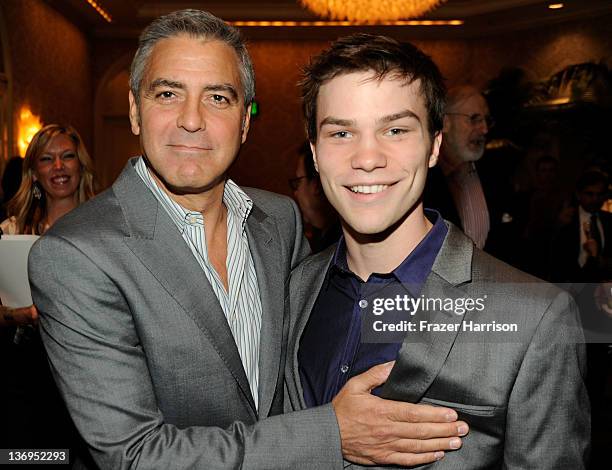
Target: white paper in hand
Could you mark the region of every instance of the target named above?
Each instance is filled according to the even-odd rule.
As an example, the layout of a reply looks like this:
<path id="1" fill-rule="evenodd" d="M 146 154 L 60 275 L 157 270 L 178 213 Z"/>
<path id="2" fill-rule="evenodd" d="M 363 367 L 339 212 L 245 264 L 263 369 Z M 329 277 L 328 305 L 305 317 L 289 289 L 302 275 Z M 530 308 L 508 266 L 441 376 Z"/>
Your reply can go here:
<path id="1" fill-rule="evenodd" d="M 2 235 L 0 242 L 0 298 L 4 306 L 15 307 L 22 307 L 32 305 L 32 301 L 27 272 L 27 265 L 28 255 L 32 245 L 39 237 L 35 235 Z"/>

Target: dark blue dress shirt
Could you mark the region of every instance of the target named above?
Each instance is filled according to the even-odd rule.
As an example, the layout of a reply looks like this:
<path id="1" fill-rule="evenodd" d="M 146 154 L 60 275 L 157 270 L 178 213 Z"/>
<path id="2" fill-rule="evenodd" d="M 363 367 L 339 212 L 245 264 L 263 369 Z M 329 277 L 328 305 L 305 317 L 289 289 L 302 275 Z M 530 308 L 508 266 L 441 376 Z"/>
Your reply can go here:
<path id="1" fill-rule="evenodd" d="M 395 360 L 402 343 L 366 343 L 361 341 L 361 333 L 363 309 L 359 305 L 361 300 L 385 289 L 385 286 L 396 285 L 406 286 L 407 293 L 415 298 L 419 296 L 448 230 L 441 216 L 435 211 L 425 210 L 426 215 L 433 224 L 432 228 L 417 246 L 394 271 L 385 274 L 373 273 L 365 282 L 348 269 L 345 240 L 341 238 L 322 287 L 302 336 L 298 353 L 299 369 L 306 405 L 310 407 L 329 403 L 348 380 L 375 365 Z"/>

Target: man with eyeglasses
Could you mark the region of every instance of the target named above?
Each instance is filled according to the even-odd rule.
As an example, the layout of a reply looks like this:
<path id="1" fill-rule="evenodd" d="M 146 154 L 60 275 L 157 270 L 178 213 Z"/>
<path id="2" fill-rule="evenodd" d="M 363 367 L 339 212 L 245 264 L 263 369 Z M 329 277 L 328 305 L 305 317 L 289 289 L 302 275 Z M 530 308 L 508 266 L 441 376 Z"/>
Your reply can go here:
<path id="1" fill-rule="evenodd" d="M 488 133 L 493 124 L 486 100 L 478 89 L 468 84 L 449 89 L 446 111 L 444 118 L 443 136 L 438 165 L 430 170 L 424 198 L 426 207 L 438 209 L 445 218 L 460 226 L 479 248 L 484 248 L 491 228 L 491 209 L 487 203 L 487 195 L 479 177 L 475 164 L 484 154 L 486 139 Z"/>
<path id="2" fill-rule="evenodd" d="M 295 177 L 288 180 L 295 199 L 300 209 L 305 227 L 305 234 L 309 242 L 312 252 L 316 253 L 326 248 L 337 241 L 341 233 L 338 215 L 327 199 L 323 191 L 318 173 L 315 168 L 309 143 L 305 141 L 297 150 L 297 160 Z"/>

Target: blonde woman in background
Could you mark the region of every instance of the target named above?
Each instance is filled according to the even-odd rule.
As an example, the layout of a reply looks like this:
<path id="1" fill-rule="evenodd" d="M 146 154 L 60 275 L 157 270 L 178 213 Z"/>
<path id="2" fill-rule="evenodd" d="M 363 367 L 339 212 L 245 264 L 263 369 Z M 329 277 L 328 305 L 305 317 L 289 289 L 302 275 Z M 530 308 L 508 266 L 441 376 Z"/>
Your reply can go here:
<path id="1" fill-rule="evenodd" d="M 9 308 L 0 306 L 0 363 L 3 373 L 3 385 L 0 390 L 0 413 L 3 417 L 3 427 L 7 432 L 2 445 L 11 448 L 69 448 L 71 456 L 80 453 L 80 440 L 52 378 L 43 346 L 36 326 L 38 313 L 35 307 Z M 7 205 L 8 218 L 1 223 L 0 227 L 5 234 L 27 234 L 42 235 L 61 217 L 94 195 L 93 185 L 92 162 L 77 131 L 73 127 L 51 124 L 44 127 L 35 134 L 26 152 L 23 164 L 21 183 L 17 192 Z"/>
<path id="2" fill-rule="evenodd" d="M 91 160 L 80 136 L 73 127 L 54 124 L 49 124 L 36 133 L 27 149 L 24 161 L 21 184 L 16 194 L 7 204 L 7 213 L 9 218 L 0 223 L 0 228 L 4 234 L 27 234 L 42 235 L 58 219 L 94 195 L 92 165 Z M 34 306 L 19 308 L 8 308 L 0 305 L 0 326 L 16 326 L 35 323 L 37 319 L 37 313 Z"/>

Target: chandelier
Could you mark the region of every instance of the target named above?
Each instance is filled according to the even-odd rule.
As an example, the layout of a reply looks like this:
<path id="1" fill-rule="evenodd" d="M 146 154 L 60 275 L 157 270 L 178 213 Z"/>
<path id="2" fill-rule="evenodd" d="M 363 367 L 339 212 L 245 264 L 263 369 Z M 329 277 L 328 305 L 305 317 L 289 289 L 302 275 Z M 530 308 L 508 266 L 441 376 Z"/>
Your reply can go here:
<path id="1" fill-rule="evenodd" d="M 373 24 L 385 21 L 389 21 L 410 18 L 414 18 L 424 14 L 447 0 L 387 0 L 383 1 L 377 0 L 299 0 L 303 5 L 318 16 L 334 20 L 348 20 L 352 22 L 363 24 Z"/>

